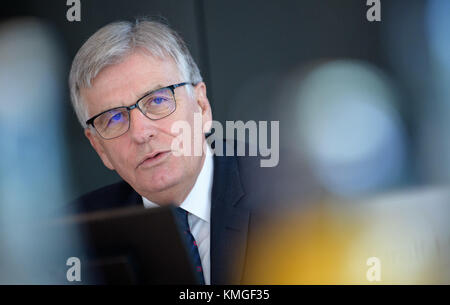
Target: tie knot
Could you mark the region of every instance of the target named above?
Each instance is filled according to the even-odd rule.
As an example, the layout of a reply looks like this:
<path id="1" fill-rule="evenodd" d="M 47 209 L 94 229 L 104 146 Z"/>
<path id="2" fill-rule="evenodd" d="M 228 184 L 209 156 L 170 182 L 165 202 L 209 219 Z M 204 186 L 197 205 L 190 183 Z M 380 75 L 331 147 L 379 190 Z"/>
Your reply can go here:
<path id="1" fill-rule="evenodd" d="M 185 210 L 179 207 L 176 207 L 175 210 L 175 215 L 177 219 L 177 221 L 183 230 L 189 230 L 188 217 L 188 212 Z"/>

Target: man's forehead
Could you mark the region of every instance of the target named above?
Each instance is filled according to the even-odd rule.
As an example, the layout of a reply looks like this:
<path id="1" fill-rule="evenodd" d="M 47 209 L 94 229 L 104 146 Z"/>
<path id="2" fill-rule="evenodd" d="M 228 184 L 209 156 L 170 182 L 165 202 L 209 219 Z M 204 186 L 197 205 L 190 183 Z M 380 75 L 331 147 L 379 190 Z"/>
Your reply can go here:
<path id="1" fill-rule="evenodd" d="M 142 52 L 134 52 L 118 63 L 113 65 L 108 66 L 101 70 L 92 82 L 92 87 L 81 89 L 80 92 L 88 105 L 89 112 L 94 111 L 105 110 L 109 108 L 131 104 L 144 95 L 149 92 L 181 81 L 181 75 L 175 62 L 170 58 L 158 58 Z"/>
<path id="2" fill-rule="evenodd" d="M 92 81 L 93 88 L 101 86 L 108 87 L 114 85 L 140 85 L 144 79 L 148 83 L 143 86 L 149 87 L 148 82 L 153 82 L 155 89 L 158 84 L 164 84 L 167 80 L 178 79 L 181 74 L 175 62 L 169 57 L 159 58 L 142 51 L 135 51 L 116 64 L 108 65 L 101 70 Z"/>

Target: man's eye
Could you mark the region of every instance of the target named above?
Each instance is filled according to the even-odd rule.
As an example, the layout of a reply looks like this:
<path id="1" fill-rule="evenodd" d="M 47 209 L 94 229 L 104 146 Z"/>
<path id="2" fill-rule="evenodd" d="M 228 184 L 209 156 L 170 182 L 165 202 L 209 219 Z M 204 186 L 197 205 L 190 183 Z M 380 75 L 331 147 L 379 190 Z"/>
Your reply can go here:
<path id="1" fill-rule="evenodd" d="M 111 124 L 116 123 L 121 121 L 123 116 L 122 113 L 118 113 L 116 114 L 110 118 L 109 123 L 107 124 Z"/>
<path id="2" fill-rule="evenodd" d="M 156 97 L 152 99 L 151 102 L 158 105 L 166 101 L 167 100 L 163 97 Z"/>

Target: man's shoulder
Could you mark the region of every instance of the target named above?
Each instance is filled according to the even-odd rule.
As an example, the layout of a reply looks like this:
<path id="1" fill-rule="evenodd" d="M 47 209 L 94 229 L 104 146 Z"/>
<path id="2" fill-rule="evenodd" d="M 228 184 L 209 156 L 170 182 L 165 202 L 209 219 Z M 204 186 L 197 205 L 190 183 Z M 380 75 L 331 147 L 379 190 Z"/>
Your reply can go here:
<path id="1" fill-rule="evenodd" d="M 142 198 L 129 184 L 122 180 L 116 183 L 105 186 L 85 194 L 73 201 L 70 205 L 71 212 L 80 213 L 94 212 L 100 210 L 119 208 L 128 206 L 137 205 L 142 203 Z"/>
<path id="2" fill-rule="evenodd" d="M 309 170 L 300 157 L 295 152 L 291 152 L 274 146 L 269 155 L 264 155 L 258 150 L 255 156 L 255 147 L 252 148 L 253 143 L 225 140 L 223 146 L 231 146 L 233 152 L 229 157 L 222 153 L 222 157 L 217 157 L 217 163 L 221 163 L 225 165 L 220 166 L 220 174 L 228 173 L 236 170 L 239 174 L 239 182 L 245 194 L 244 198 L 247 203 L 262 209 L 272 210 L 273 208 L 277 209 L 283 205 L 288 205 L 294 202 L 300 203 L 307 202 L 312 198 L 313 201 L 316 195 L 320 190 Z M 279 162 L 281 155 L 283 158 L 283 162 Z"/>
<path id="3" fill-rule="evenodd" d="M 266 201 L 272 202 L 271 197 L 272 193 L 273 173 L 273 169 L 261 166 L 262 157 L 251 152 L 249 142 L 242 142 L 234 140 L 223 140 L 223 146 L 218 149 L 215 146 L 215 165 L 214 169 L 215 173 L 214 177 L 219 179 L 223 183 L 231 183 L 226 186 L 230 187 L 239 185 L 244 193 L 241 203 L 246 206 L 259 205 Z M 222 180 L 228 178 L 219 178 L 224 176 L 229 177 L 233 177 L 233 183 Z"/>

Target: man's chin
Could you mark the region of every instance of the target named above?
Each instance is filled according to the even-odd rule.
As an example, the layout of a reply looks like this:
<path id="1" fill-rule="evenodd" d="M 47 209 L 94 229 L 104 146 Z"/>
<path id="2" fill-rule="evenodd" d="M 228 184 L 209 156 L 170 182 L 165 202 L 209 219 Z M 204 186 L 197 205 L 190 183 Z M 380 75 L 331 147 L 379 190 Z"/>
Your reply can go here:
<path id="1" fill-rule="evenodd" d="M 143 185 L 143 188 L 147 191 L 145 192 L 153 193 L 157 193 L 167 191 L 171 189 L 171 188 L 177 184 L 172 181 L 164 181 L 164 182 L 157 183 L 159 182 L 154 183 L 150 183 L 145 185 Z"/>
<path id="2" fill-rule="evenodd" d="M 156 180 L 151 180 L 148 182 L 139 186 L 139 188 L 141 191 L 140 193 L 151 195 L 152 194 L 158 196 L 158 197 L 162 195 L 169 195 L 170 193 L 178 183 L 177 183 L 176 179 L 154 179 Z"/>

